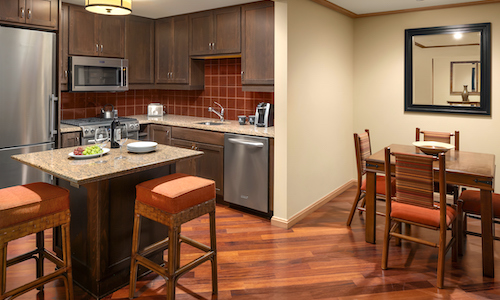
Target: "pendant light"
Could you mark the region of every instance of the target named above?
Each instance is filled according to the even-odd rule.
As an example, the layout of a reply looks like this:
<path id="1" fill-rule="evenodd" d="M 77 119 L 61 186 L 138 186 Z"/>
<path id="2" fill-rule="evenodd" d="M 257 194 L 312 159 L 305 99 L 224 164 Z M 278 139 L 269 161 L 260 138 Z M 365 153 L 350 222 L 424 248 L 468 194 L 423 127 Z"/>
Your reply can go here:
<path id="1" fill-rule="evenodd" d="M 131 13 L 132 4 L 132 0 L 85 0 L 85 9 L 88 11 L 99 14 L 110 15 L 127 15 Z"/>

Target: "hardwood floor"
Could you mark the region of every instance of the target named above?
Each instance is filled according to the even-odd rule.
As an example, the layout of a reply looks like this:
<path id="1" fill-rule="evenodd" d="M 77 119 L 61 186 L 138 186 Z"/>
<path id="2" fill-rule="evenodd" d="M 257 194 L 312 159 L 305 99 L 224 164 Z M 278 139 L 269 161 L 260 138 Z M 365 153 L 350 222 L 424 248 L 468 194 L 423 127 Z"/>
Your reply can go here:
<path id="1" fill-rule="evenodd" d="M 384 218 L 377 216 L 377 245 L 365 244 L 363 216 L 355 215 L 351 228 L 346 228 L 345 223 L 356 191 L 352 188 L 314 212 L 291 229 L 287 230 L 271 226 L 269 221 L 222 206 L 217 207 L 217 228 L 219 283 L 219 299 L 284 299 L 288 300 L 321 299 L 500 299 L 500 280 L 482 277 L 480 237 L 467 236 L 466 252 L 457 263 L 451 263 L 450 252 L 447 257 L 445 275 L 445 289 L 440 290 L 436 288 L 437 249 L 406 242 L 399 248 L 392 240 L 389 257 L 389 270 L 383 271 L 380 266 L 381 260 Z M 206 263 L 187 274 L 179 280 L 176 299 L 211 299 L 210 265 Z M 136 299 L 165 299 L 165 281 L 152 273 L 137 281 Z M 34 261 L 28 261 L 7 270 L 7 290 L 34 277 Z M 208 216 L 191 221 L 181 227 L 183 234 L 208 244 Z M 65 299 L 61 280 L 46 285 L 43 294 L 33 291 L 17 299 Z M 8 257 L 18 253 L 34 242 L 33 236 L 9 243 Z M 181 251 L 184 255 L 181 263 L 196 257 L 197 250 L 183 244 Z M 126 286 L 104 299 L 128 299 L 128 286 Z M 75 300 L 93 299 L 75 285 Z M 469 229 L 479 230 L 479 221 L 469 222 Z M 495 242 L 495 258 L 499 258 L 500 244 Z M 423 231 L 418 234 L 428 235 L 437 233 Z M 495 276 L 500 279 L 499 265 Z M 48 263 L 46 268 L 54 268 Z M 46 236 L 50 240 L 50 231 Z"/>

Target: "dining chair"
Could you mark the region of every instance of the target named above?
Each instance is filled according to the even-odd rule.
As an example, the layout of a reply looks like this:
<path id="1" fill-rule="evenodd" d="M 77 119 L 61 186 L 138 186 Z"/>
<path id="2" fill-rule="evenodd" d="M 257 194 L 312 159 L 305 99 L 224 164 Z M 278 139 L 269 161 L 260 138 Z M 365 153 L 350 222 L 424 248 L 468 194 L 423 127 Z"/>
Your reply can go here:
<path id="1" fill-rule="evenodd" d="M 467 229 L 467 218 L 481 219 L 481 206 L 480 191 L 476 190 L 466 190 L 464 187 L 460 196 L 458 202 L 461 208 L 458 213 L 458 234 L 458 254 L 461 255 L 463 254 L 464 244 L 465 238 L 467 234 L 482 237 L 481 233 L 474 232 Z M 494 224 L 500 224 L 500 194 L 492 193 L 493 220 Z M 500 240 L 500 237 L 494 236 L 493 238 L 496 240 Z"/>
<path id="2" fill-rule="evenodd" d="M 385 147 L 385 171 L 386 177 L 391 176 L 391 155 L 395 156 L 396 194 L 394 198 L 386 195 L 386 218 L 382 262 L 381 268 L 386 270 L 388 266 L 389 242 L 391 237 L 418 243 L 438 248 L 437 287 L 443 289 L 444 278 L 445 256 L 448 250 L 452 248 L 452 258 L 455 262 L 457 258 L 456 236 L 457 224 L 457 210 L 453 207 L 446 204 L 445 181 L 445 154 L 440 154 L 438 158 L 426 155 L 401 153 L 391 153 L 390 147 Z M 400 223 L 408 224 L 434 230 L 439 231 L 439 242 L 435 243 L 413 235 L 409 232 L 400 233 Z M 440 184 L 439 199 L 439 204 L 434 203 L 434 178 L 433 163 L 436 158 L 439 162 L 439 180 Z M 446 243 L 447 230 L 451 225 L 452 235 L 450 241 Z M 386 191 L 389 196 L 393 187 L 386 181 Z"/>
<path id="3" fill-rule="evenodd" d="M 360 134 L 354 133 L 354 140 L 356 157 L 357 171 L 357 193 L 352 205 L 346 224 L 347 226 L 351 225 L 354 214 L 356 210 L 365 211 L 364 205 L 359 203 L 366 195 L 366 181 L 363 177 L 366 173 L 366 158 L 372 154 L 370 141 L 369 130 L 365 128 L 365 132 Z M 381 175 L 377 175 L 376 184 L 376 196 L 378 200 L 385 201 L 385 176 Z M 394 187 L 395 181 L 392 177 L 391 182 Z M 384 216 L 385 214 L 377 211 L 377 214 Z"/>
<path id="4" fill-rule="evenodd" d="M 415 140 L 420 141 L 421 134 L 423 137 L 423 141 L 433 141 L 451 144 L 451 138 L 454 137 L 454 142 L 455 150 L 459 152 L 459 131 L 455 131 L 454 133 L 444 132 L 428 131 L 424 131 L 417 127 L 416 130 L 416 136 Z M 448 184 L 446 190 L 446 194 L 453 195 L 454 203 L 457 204 L 459 193 L 459 187 L 455 185 Z M 436 181 L 434 192 L 438 192 L 439 189 L 438 184 Z"/>

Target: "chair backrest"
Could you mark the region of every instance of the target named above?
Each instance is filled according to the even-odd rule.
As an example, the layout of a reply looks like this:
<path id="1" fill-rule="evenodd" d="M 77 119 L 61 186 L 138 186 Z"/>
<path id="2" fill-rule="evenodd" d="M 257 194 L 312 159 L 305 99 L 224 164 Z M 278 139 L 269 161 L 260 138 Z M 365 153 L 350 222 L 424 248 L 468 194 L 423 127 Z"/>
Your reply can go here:
<path id="1" fill-rule="evenodd" d="M 429 131 L 423 131 L 419 129 L 421 128 L 416 128 L 416 141 L 420 141 L 420 136 L 422 133 L 423 137 L 423 141 L 433 141 L 446 143 L 451 144 L 451 137 L 454 137 L 454 142 L 455 150 L 459 151 L 459 131 L 455 131 L 454 133 L 443 132 Z"/>
<path id="2" fill-rule="evenodd" d="M 434 190 L 434 177 L 433 164 L 436 158 L 432 156 L 426 155 L 402 153 L 391 153 L 390 148 L 386 146 L 385 151 L 385 170 L 386 176 L 391 176 L 391 154 L 395 157 L 396 195 L 394 199 L 399 202 L 429 208 L 434 208 L 433 194 Z M 445 157 L 444 153 L 440 153 L 438 157 L 439 163 L 439 186 L 441 214 L 444 219 L 446 212 L 446 170 Z M 392 197 L 388 196 L 386 198 L 387 213 L 390 214 Z M 386 195 L 391 195 L 391 184 L 386 182 Z"/>
<path id="3" fill-rule="evenodd" d="M 358 174 L 358 179 L 366 173 L 366 158 L 372 154 L 371 149 L 369 131 L 368 129 L 365 129 L 365 132 L 359 134 L 355 133 L 354 134 L 355 149 Z"/>

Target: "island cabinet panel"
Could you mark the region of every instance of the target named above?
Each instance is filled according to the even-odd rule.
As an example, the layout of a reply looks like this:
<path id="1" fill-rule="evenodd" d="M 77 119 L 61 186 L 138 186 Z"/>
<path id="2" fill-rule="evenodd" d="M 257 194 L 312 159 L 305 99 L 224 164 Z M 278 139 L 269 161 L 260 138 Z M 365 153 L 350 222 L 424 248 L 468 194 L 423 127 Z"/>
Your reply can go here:
<path id="1" fill-rule="evenodd" d="M 61 147 L 59 148 L 74 147 L 79 146 L 81 145 L 80 138 L 80 132 L 73 132 L 69 133 L 65 133 L 61 134 Z"/>
<path id="2" fill-rule="evenodd" d="M 241 52 L 241 9 L 238 5 L 237 7 L 232 7 L 202 12 L 189 15 L 190 25 L 190 55 L 233 54 Z"/>
<path id="3" fill-rule="evenodd" d="M 224 133 L 176 127 L 172 127 L 172 137 L 171 142 L 173 146 L 205 152 L 204 155 L 196 159 L 177 163 L 175 171 L 214 180 L 216 184 L 216 194 L 222 197 L 223 195 L 223 187 L 224 139 Z"/>
<path id="4" fill-rule="evenodd" d="M 149 140 L 152 141 L 165 145 L 171 145 L 171 130 L 172 130 L 170 126 L 151 124 L 149 127 Z"/>
<path id="5" fill-rule="evenodd" d="M 133 84 L 154 84 L 154 34 L 155 27 L 154 20 L 146 18 L 134 16 L 129 16 L 126 18 L 125 35 L 125 58 L 129 60 L 128 77 L 129 86 Z"/>
<path id="6" fill-rule="evenodd" d="M 69 55 L 97 56 L 123 58 L 124 56 L 124 46 L 125 20 L 123 16 L 110 16 L 100 15 L 88 12 L 83 7 L 71 5 L 69 15 Z"/>
<path id="7" fill-rule="evenodd" d="M 271 1 L 265 1 L 242 6 L 242 57 L 241 61 L 242 67 L 242 88 L 246 91 L 274 91 L 274 3 Z"/>
<path id="8" fill-rule="evenodd" d="M 2 0 L 0 3 L 0 21 L 19 23 L 36 26 L 36 27 L 57 28 L 58 20 L 58 0 Z"/>

